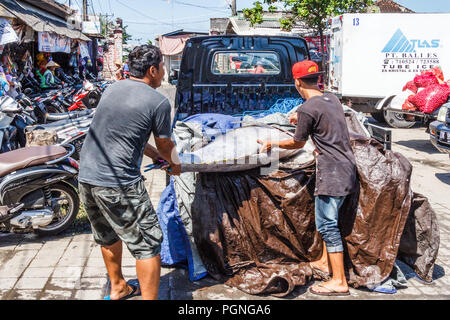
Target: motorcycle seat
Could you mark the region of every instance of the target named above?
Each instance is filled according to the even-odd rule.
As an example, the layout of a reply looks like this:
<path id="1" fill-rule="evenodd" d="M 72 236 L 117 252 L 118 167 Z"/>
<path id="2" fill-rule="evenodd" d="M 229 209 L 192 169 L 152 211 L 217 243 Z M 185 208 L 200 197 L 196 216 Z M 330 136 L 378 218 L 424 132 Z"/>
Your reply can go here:
<path id="1" fill-rule="evenodd" d="M 0 178 L 14 171 L 26 168 L 43 164 L 49 161 L 55 160 L 62 157 L 67 154 L 67 150 L 61 146 L 36 146 L 23 148 L 0 154 Z"/>

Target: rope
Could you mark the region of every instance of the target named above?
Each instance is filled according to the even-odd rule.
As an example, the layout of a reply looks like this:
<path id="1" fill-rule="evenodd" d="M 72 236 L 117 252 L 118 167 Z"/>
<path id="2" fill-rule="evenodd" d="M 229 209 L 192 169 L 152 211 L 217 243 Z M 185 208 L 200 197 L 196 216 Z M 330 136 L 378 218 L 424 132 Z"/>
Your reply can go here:
<path id="1" fill-rule="evenodd" d="M 288 98 L 284 99 L 278 99 L 270 108 L 266 110 L 250 111 L 246 111 L 241 114 L 232 115 L 236 117 L 255 116 L 260 116 L 262 117 L 277 113 L 284 113 L 284 114 L 288 113 L 301 104 L 305 101 L 301 98 Z"/>

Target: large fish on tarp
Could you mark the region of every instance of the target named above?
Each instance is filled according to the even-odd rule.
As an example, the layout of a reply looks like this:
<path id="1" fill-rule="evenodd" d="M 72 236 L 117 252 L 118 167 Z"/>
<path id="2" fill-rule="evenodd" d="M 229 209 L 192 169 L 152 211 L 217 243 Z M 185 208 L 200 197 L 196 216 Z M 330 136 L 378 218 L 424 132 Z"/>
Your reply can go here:
<path id="1" fill-rule="evenodd" d="M 268 153 L 259 153 L 261 146 L 256 140 L 269 140 L 276 141 L 292 139 L 292 134 L 274 127 L 262 124 L 246 126 L 229 131 L 225 134 L 216 137 L 212 137 L 212 142 L 193 152 L 180 154 L 181 167 L 183 172 L 226 172 L 247 170 L 275 163 L 279 160 L 291 157 L 300 153 L 306 162 L 314 160 L 313 152 L 314 148 L 312 144 L 308 142 L 303 149 L 289 150 L 274 148 Z"/>

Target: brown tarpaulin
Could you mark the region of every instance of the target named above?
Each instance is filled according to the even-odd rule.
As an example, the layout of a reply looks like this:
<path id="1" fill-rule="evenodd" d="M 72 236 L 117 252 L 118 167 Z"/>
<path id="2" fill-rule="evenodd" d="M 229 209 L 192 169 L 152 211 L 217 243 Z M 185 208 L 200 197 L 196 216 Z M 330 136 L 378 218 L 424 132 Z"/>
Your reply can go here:
<path id="1" fill-rule="evenodd" d="M 287 295 L 297 286 L 306 284 L 312 277 L 312 272 L 305 262 L 317 259 L 322 252 L 322 239 L 315 229 L 314 206 L 315 165 L 305 169 L 281 169 L 269 176 L 261 176 L 258 170 L 227 174 L 201 174 L 196 184 L 196 195 L 193 205 L 193 235 L 202 260 L 210 275 L 249 294 L 267 293 L 280 296 Z M 389 276 L 393 268 L 401 242 L 403 250 L 402 260 L 411 265 L 418 274 L 428 279 L 432 273 L 439 243 L 439 236 L 435 221 L 435 215 L 427 200 L 417 196 L 413 199 L 413 194 L 410 188 L 411 164 L 400 154 L 384 150 L 378 142 L 352 134 L 352 145 L 357 163 L 360 182 L 360 191 L 348 198 L 340 211 L 340 225 L 343 232 L 347 274 L 350 285 L 354 287 L 377 285 Z M 402 237 L 406 223 L 414 227 L 417 215 L 428 222 L 420 231 L 414 230 Z M 417 232 L 429 235 L 426 242 Z"/>

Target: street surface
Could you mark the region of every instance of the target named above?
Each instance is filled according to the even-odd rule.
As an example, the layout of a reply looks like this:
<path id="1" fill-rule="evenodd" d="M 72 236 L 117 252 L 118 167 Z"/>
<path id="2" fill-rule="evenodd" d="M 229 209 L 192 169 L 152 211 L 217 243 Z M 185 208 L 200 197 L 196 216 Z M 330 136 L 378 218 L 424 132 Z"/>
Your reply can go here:
<path id="1" fill-rule="evenodd" d="M 108 285 L 105 268 L 99 246 L 95 244 L 90 233 L 66 234 L 57 237 L 41 238 L 31 235 L 0 234 L 0 300 L 23 299 L 48 299 L 52 300 L 63 299 L 103 299 Z M 441 239 L 438 259 L 435 266 L 433 284 L 425 284 L 411 276 L 411 270 L 403 264 L 402 269 L 408 279 L 408 288 L 399 290 L 397 294 L 391 295 L 370 292 L 363 289 L 350 289 L 351 296 L 332 299 L 450 299 L 450 156 L 438 152 L 430 142 L 424 127 L 417 126 L 411 129 L 393 129 L 393 151 L 401 153 L 408 158 L 413 166 L 412 181 L 412 190 L 427 196 L 437 215 Z M 267 299 L 280 299 L 270 296 L 252 296 L 218 282 L 209 277 L 196 282 L 190 282 L 186 269 L 162 268 L 160 287 L 160 299 L 203 299 L 214 300 L 229 299 L 244 300 Z M 155 209 L 158 204 L 160 195 L 165 187 L 165 174 L 160 171 L 153 171 L 146 174 L 146 184 Z M 128 279 L 136 279 L 135 262 L 129 252 L 125 248 L 123 263 L 124 276 Z M 306 286 L 297 288 L 286 299 L 328 299 L 309 294 Z M 165 87 L 159 89 L 173 100 L 173 88 Z M 143 165 L 149 164 L 149 160 L 145 159 Z"/>

